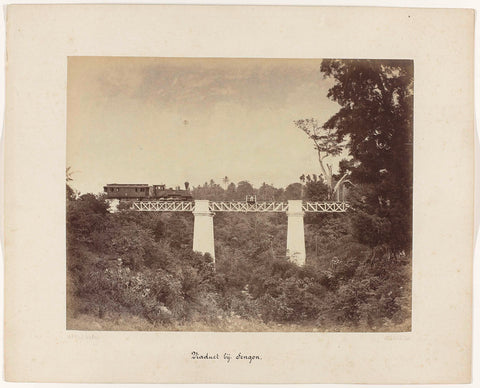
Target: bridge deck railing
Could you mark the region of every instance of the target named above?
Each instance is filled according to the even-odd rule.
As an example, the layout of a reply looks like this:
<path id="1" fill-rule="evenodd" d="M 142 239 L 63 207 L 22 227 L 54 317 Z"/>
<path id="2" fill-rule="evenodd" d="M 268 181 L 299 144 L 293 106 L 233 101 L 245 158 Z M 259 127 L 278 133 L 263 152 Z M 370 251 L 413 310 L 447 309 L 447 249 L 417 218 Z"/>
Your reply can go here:
<path id="1" fill-rule="evenodd" d="M 257 202 L 253 203 L 230 201 L 210 201 L 208 206 L 210 211 L 215 212 L 287 212 L 289 207 L 287 202 Z M 195 210 L 195 202 L 191 201 L 134 201 L 132 209 L 136 211 L 152 211 L 175 212 L 191 212 Z M 316 213 L 323 213 L 346 212 L 350 206 L 345 202 L 302 202 L 302 208 L 303 212 Z"/>
<path id="2" fill-rule="evenodd" d="M 286 212 L 288 209 L 288 204 L 283 202 L 260 202 L 250 203 L 246 202 L 224 201 L 210 201 L 209 206 L 210 210 L 214 212 Z"/>
<path id="3" fill-rule="evenodd" d="M 138 211 L 153 211 L 176 212 L 192 212 L 195 207 L 195 203 L 190 201 L 134 201 L 132 209 Z"/>

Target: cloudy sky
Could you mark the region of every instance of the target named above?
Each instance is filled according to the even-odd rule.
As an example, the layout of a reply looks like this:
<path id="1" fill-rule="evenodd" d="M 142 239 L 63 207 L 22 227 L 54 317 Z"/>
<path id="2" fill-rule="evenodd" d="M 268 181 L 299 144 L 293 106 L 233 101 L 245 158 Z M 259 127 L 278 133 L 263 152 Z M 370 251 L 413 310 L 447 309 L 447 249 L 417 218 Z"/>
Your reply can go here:
<path id="1" fill-rule="evenodd" d="M 295 127 L 293 120 L 314 117 L 323 123 L 340 108 L 326 97 L 332 81 L 323 79 L 319 69 L 321 60 L 241 59 L 71 57 L 68 62 L 67 164 L 74 172 L 72 185 L 82 192 L 100 192 L 105 183 L 138 183 L 180 185 L 187 181 L 196 186 L 212 179 L 219 183 L 224 176 L 235 182 L 246 179 L 256 186 L 264 182 L 280 187 L 298 181 L 302 173 L 319 173 L 318 161 L 311 142 L 302 131 Z"/>

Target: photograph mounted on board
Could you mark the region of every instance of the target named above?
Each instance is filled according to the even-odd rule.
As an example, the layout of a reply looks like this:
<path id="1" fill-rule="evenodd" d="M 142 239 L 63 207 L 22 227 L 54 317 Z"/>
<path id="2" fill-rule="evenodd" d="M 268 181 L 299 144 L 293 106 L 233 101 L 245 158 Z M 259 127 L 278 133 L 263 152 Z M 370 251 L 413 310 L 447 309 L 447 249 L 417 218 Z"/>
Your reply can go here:
<path id="1" fill-rule="evenodd" d="M 407 332 L 411 330 L 412 235 L 413 61 L 380 59 L 290 59 L 69 57 L 67 91 L 67 161 L 66 170 L 67 330 L 191 331 L 382 332 Z"/>

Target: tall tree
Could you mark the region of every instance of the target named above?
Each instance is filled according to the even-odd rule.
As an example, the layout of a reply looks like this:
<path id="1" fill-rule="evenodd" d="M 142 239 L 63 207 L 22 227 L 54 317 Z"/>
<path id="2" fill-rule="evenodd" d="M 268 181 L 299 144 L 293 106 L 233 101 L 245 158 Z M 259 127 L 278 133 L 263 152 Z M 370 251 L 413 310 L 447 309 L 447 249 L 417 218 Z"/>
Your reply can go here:
<path id="1" fill-rule="evenodd" d="M 321 127 L 329 134 L 332 141 L 335 136 L 337 143 L 345 141 L 354 162 L 351 168 L 353 180 L 360 183 L 373 185 L 374 190 L 368 194 L 374 196 L 377 204 L 375 216 L 385 219 L 390 225 L 388 237 L 384 237 L 392 249 L 396 251 L 409 248 L 411 244 L 412 178 L 413 101 L 413 62 L 408 60 L 323 60 L 320 69 L 324 76 L 333 78 L 335 84 L 328 92 L 328 97 L 338 103 L 342 108 Z"/>
<path id="2" fill-rule="evenodd" d="M 327 158 L 339 155 L 343 149 L 343 145 L 338 141 L 338 137 L 334 128 L 326 128 L 318 123 L 317 119 L 312 118 L 308 119 L 303 119 L 294 121 L 295 125 L 308 135 L 308 137 L 313 141 L 315 150 L 317 151 L 318 159 L 322 177 L 329 190 L 328 197 L 330 200 L 342 182 L 348 177 L 349 173 L 347 171 L 336 183 L 334 180 L 333 168 L 332 164 L 327 162 Z M 306 180 L 311 180 L 310 176 L 308 175 Z"/>

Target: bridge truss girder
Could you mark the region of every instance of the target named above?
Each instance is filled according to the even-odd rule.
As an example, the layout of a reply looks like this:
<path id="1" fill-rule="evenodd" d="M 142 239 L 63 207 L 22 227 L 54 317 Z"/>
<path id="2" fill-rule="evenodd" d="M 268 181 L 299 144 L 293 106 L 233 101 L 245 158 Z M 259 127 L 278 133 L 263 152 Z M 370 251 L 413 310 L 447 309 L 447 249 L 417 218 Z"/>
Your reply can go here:
<path id="1" fill-rule="evenodd" d="M 138 211 L 149 211 L 172 212 L 192 212 L 195 208 L 195 203 L 190 201 L 137 201 L 133 203 L 133 210 Z"/>
<path id="2" fill-rule="evenodd" d="M 288 204 L 283 202 L 263 202 L 249 203 L 245 202 L 225 201 L 219 202 L 215 201 L 211 201 L 209 205 L 210 211 L 217 212 L 286 212 L 288 209 Z"/>
<path id="3" fill-rule="evenodd" d="M 215 263 L 213 216 L 216 212 L 240 212 L 244 213 L 255 212 L 285 212 L 288 218 L 287 233 L 287 255 L 289 259 L 299 265 L 304 265 L 306 258 L 304 230 L 304 223 L 303 218 L 305 213 L 331 213 L 346 212 L 350 205 L 344 202 L 303 202 L 299 200 L 289 200 L 288 203 L 282 202 L 260 202 L 250 203 L 246 202 L 224 201 L 194 200 L 196 201 L 137 201 L 133 203 L 133 211 L 179 212 L 192 212 L 194 216 L 193 250 L 203 253 L 209 253 Z"/>
<path id="4" fill-rule="evenodd" d="M 209 201 L 209 211 L 214 212 L 288 212 L 289 208 L 288 203 L 282 202 L 259 202 L 253 203 L 229 201 Z M 182 212 L 193 212 L 195 209 L 195 202 L 187 201 L 137 201 L 133 203 L 133 210 L 138 211 Z M 316 213 L 323 213 L 346 212 L 349 206 L 346 202 L 302 202 L 302 208 L 303 212 Z"/>

